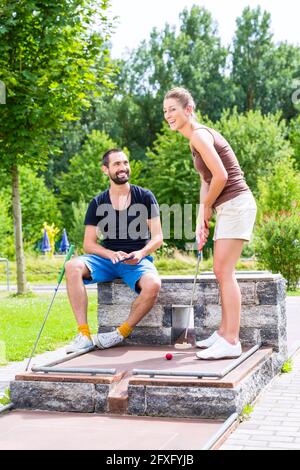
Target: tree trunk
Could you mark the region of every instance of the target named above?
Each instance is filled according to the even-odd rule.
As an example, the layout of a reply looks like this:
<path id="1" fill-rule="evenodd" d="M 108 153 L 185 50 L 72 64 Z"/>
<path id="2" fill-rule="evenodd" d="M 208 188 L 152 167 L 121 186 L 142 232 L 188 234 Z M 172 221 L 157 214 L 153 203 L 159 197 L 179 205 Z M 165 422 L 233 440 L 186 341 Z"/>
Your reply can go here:
<path id="1" fill-rule="evenodd" d="M 12 196 L 13 208 L 14 230 L 15 245 L 16 255 L 17 279 L 17 293 L 22 294 L 26 292 L 25 258 L 24 254 L 22 234 L 22 217 L 20 200 L 19 185 L 19 174 L 17 165 L 13 165 L 12 170 Z"/>
<path id="2" fill-rule="evenodd" d="M 247 111 L 253 110 L 254 100 L 254 92 L 252 87 L 251 84 L 247 91 Z"/>

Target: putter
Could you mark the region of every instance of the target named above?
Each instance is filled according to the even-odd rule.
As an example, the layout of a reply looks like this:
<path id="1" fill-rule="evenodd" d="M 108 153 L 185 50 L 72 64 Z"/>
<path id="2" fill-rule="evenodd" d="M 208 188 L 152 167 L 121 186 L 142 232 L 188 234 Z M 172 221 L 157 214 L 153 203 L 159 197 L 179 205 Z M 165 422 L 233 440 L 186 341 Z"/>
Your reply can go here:
<path id="1" fill-rule="evenodd" d="M 176 342 L 173 346 L 177 349 L 189 349 L 193 347 L 193 345 L 187 341 L 187 336 L 189 327 L 190 319 L 191 312 L 193 308 L 194 293 L 195 293 L 196 284 L 199 270 L 200 260 L 202 261 L 203 259 L 203 255 L 202 251 L 199 251 L 198 254 L 197 263 L 192 292 L 189 310 L 188 317 L 187 325 L 182 342 Z"/>
<path id="2" fill-rule="evenodd" d="M 65 260 L 58 277 L 57 285 L 55 289 L 54 294 L 46 314 L 40 330 L 36 340 L 33 348 L 28 362 L 25 371 L 27 371 L 31 362 L 33 356 L 35 351 L 42 332 L 47 319 L 51 309 L 53 303 L 57 292 L 63 278 L 65 271 L 65 265 L 67 261 L 69 261 L 72 256 L 73 255 L 75 246 L 71 244 L 67 254 Z"/>

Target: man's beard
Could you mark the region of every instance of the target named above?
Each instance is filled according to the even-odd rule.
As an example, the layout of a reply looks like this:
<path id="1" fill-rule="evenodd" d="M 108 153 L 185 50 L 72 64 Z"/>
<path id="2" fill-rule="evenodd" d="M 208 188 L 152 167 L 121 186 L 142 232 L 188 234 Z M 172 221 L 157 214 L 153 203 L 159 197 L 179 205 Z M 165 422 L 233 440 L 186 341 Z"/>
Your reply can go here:
<path id="1" fill-rule="evenodd" d="M 121 178 L 119 178 L 117 174 L 113 176 L 114 175 L 109 174 L 110 177 L 113 182 L 118 185 L 122 185 L 127 183 L 130 177 L 130 172 L 128 171 L 126 171 L 126 176 L 124 176 Z"/>

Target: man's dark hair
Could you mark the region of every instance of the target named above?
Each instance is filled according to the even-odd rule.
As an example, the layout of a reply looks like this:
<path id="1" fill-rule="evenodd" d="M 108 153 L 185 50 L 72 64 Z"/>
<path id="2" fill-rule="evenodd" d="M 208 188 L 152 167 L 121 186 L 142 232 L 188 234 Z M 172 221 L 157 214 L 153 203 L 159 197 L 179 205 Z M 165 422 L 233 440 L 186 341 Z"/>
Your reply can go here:
<path id="1" fill-rule="evenodd" d="M 102 160 L 102 165 L 106 166 L 108 169 L 109 163 L 109 158 L 112 153 L 117 153 L 122 152 L 122 150 L 117 148 L 114 148 L 109 150 L 103 155 Z"/>

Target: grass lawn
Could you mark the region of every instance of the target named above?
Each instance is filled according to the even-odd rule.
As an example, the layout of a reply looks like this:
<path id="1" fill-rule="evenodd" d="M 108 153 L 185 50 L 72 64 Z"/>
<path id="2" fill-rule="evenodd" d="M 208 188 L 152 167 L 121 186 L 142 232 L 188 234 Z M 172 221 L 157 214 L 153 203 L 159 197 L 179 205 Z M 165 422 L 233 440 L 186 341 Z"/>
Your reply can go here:
<path id="1" fill-rule="evenodd" d="M 19 361 L 30 356 L 31 351 L 41 326 L 51 300 L 53 294 L 44 294 L 18 298 L 2 293 L 0 295 L 0 341 L 4 342 L 6 351 L 6 361 Z M 62 346 L 70 341 L 74 337 L 77 332 L 76 324 L 66 294 L 58 292 L 46 323 L 36 350 L 36 354 L 55 349 Z M 89 322 L 92 332 L 96 333 L 97 329 L 97 292 L 89 292 Z"/>
<path id="2" fill-rule="evenodd" d="M 300 296 L 300 288 L 295 289 L 297 290 L 291 291 L 287 291 L 287 296 Z"/>
<path id="3" fill-rule="evenodd" d="M 58 275 L 63 264 L 65 256 L 56 256 L 51 257 L 39 255 L 40 256 L 26 256 L 26 275 L 28 284 L 56 284 Z M 175 252 L 173 257 L 155 257 L 155 264 L 160 275 L 194 275 L 197 261 L 194 255 L 183 254 L 179 252 Z M 239 270 L 256 270 L 257 268 L 255 261 L 250 260 L 248 261 L 239 261 L 237 268 Z M 16 284 L 16 262 L 9 262 L 10 284 Z M 200 269 L 206 271 L 212 271 L 213 259 L 204 260 Z M 0 263 L 0 283 L 5 285 L 6 279 L 5 264 Z"/>

